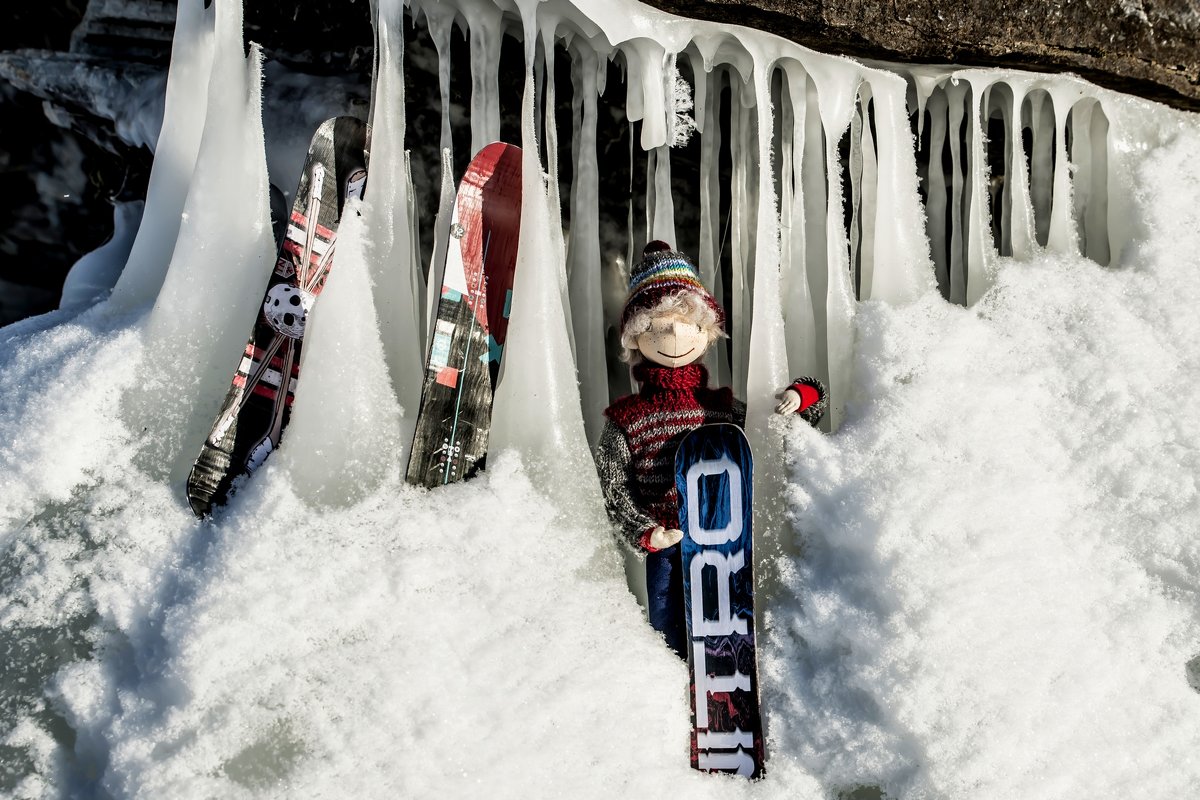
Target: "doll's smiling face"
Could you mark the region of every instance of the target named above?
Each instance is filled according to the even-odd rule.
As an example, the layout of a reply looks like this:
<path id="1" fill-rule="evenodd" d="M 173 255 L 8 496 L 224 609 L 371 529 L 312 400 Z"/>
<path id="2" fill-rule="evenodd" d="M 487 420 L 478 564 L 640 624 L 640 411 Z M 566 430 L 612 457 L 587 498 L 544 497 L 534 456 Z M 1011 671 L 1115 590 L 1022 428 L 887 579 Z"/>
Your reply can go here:
<path id="1" fill-rule="evenodd" d="M 660 365 L 675 368 L 685 366 L 697 360 L 704 354 L 709 342 L 709 337 L 702 327 L 676 314 L 669 314 L 658 317 L 651 321 L 649 329 L 638 336 L 636 342 L 639 351 L 644 358 Z"/>

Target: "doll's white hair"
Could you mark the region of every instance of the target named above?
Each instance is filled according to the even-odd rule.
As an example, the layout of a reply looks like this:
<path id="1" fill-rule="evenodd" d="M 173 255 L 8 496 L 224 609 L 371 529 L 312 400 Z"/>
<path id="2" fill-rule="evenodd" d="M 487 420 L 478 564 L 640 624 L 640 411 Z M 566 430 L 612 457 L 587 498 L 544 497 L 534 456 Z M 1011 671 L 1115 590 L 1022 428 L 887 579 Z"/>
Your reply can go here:
<path id="1" fill-rule="evenodd" d="M 622 349 L 620 360 L 626 363 L 635 364 L 642 359 L 637 343 L 637 338 L 650 329 L 652 320 L 661 316 L 674 314 L 693 324 L 698 325 L 707 336 L 706 348 L 726 335 L 722 328 L 716 311 L 697 292 L 681 291 L 666 295 L 651 307 L 637 310 L 629 317 L 621 332 L 620 342 Z"/>

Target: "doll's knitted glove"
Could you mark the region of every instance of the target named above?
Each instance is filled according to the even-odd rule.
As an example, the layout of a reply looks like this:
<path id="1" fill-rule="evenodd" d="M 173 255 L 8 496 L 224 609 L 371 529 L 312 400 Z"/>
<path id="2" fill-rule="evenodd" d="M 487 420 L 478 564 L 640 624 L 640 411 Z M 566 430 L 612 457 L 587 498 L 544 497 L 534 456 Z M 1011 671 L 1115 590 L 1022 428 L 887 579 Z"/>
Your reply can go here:
<path id="1" fill-rule="evenodd" d="M 650 533 L 649 540 L 650 546 L 656 550 L 662 550 L 677 544 L 683 537 L 682 531 L 675 529 L 666 529 L 662 526 L 658 526 Z"/>
<path id="2" fill-rule="evenodd" d="M 812 425 L 816 426 L 824 415 L 827 407 L 827 392 L 822 382 L 812 377 L 802 377 L 794 380 L 792 384 L 780 395 L 781 401 L 776 408 L 776 412 L 781 414 L 796 413 Z"/>

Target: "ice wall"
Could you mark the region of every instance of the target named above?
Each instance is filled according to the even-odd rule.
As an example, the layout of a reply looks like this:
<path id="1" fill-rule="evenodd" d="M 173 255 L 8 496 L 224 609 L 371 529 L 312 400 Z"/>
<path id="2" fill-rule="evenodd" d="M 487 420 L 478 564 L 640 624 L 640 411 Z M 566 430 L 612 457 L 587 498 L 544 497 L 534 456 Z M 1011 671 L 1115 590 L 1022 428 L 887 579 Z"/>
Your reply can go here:
<path id="1" fill-rule="evenodd" d="M 1110 205 L 1114 177 L 1121 169 L 1120 131 L 1111 130 L 1103 108 L 1107 93 L 1072 76 L 1042 76 L 1012 71 L 918 67 L 895 67 L 910 82 L 911 112 L 917 115 L 919 158 L 933 260 L 942 294 L 955 303 L 974 304 L 993 282 L 998 257 L 1030 258 L 1041 250 L 1062 254 L 1080 253 L 1101 264 L 1117 263 L 1130 235 L 1119 197 Z M 1125 134 L 1141 137 L 1137 120 L 1129 120 Z"/>
<path id="2" fill-rule="evenodd" d="M 554 416 L 548 426 L 524 422 L 499 401 L 500 442 L 552 451 L 580 413 L 588 443 L 595 443 L 602 407 L 626 387 L 610 384 L 615 353 L 604 345 L 615 320 L 605 317 L 601 290 L 619 259 L 600 251 L 598 105 L 613 103 L 606 65 L 619 65 L 624 81 L 623 113 L 646 159 L 646 198 L 630 196 L 625 263 L 648 238 L 693 239 L 676 231 L 677 207 L 698 207 L 700 272 L 728 309 L 730 346 L 708 354 L 712 374 L 750 403 L 749 431 L 756 447 L 771 452 L 765 425 L 774 392 L 792 376 L 811 373 L 829 384 L 833 402 L 826 426 L 836 430 L 851 392 L 852 319 L 857 301 L 909 302 L 937 285 L 950 301 L 971 305 L 987 290 L 999 257 L 1026 257 L 1039 248 L 1086 254 L 1106 264 L 1117 259 L 1128 234 L 1120 229 L 1119 203 L 1108 203 L 1112 136 L 1099 91 L 1080 81 L 992 71 L 870 66 L 814 52 L 761 32 L 677 18 L 628 0 L 524 3 L 475 1 L 376 0 L 377 49 L 371 116 L 375 123 L 368 229 L 371 238 L 373 298 L 392 384 L 403 408 L 414 409 L 427 325 L 436 297 L 445 214 L 434 217 L 434 253 L 420 250 L 421 199 L 412 190 L 411 158 L 424 150 L 406 137 L 404 24 L 420 22 L 435 47 L 442 105 L 440 143 L 446 153 L 439 206 L 446 205 L 454 179 L 450 77 L 457 68 L 470 70 L 469 122 L 471 150 L 499 136 L 503 112 L 523 118 L 524 145 L 534 153 L 529 198 L 546 199 L 549 240 L 525 236 L 525 261 L 539 271 L 526 293 L 540 292 L 542 279 L 557 284 L 560 312 L 514 310 L 518 332 L 524 315 L 537 313 L 527 344 L 509 349 L 504 373 L 527 385 L 544 353 L 566 347 L 570 361 L 556 361 L 544 379 Z M 209 171 L 199 162 L 204 97 L 223 65 L 213 62 L 215 11 L 187 1 L 180 6 L 176 48 L 149 212 L 113 298 L 113 307 L 132 308 L 156 294 L 182 233 L 172 226 L 187 214 L 174 211 Z M 525 42 L 532 101 L 527 108 L 501 108 L 500 56 L 506 36 Z M 673 147 L 694 132 L 699 141 L 699 179 L 693 196 L 673 181 Z M 564 56 L 570 60 L 573 125 L 561 132 L 555 120 L 555 62 Z M 469 64 L 451 64 L 451 40 L 460 35 L 469 43 Z M 555 240 L 565 206 L 571 221 L 561 242 Z M 535 441 L 533 430 L 552 430 L 554 445 Z"/>

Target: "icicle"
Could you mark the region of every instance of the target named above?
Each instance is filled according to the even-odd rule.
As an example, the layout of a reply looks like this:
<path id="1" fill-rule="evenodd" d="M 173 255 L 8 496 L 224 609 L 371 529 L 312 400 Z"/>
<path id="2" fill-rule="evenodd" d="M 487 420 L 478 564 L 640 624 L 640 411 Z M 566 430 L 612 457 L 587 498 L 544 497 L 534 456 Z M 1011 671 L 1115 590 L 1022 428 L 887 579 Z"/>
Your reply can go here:
<path id="1" fill-rule="evenodd" d="M 601 261 L 598 212 L 599 200 L 599 170 L 597 158 L 597 55 L 584 45 L 573 50 L 572 70 L 573 88 L 572 100 L 573 118 L 572 153 L 573 165 L 570 204 L 571 229 L 568 256 L 570 293 L 577 369 L 581 384 L 583 420 L 590 447 L 595 447 L 604 423 L 603 413 L 609 399 L 604 337 L 603 299 L 601 295 Z"/>
<path id="2" fill-rule="evenodd" d="M 928 104 L 930 123 L 929 175 L 927 205 L 928 231 L 939 291 L 948 299 L 950 295 L 950 277 L 946 235 L 950 219 L 947 214 L 946 184 L 943 163 L 943 152 L 947 142 L 947 131 L 948 109 L 946 92 L 940 89 L 931 95 Z"/>
<path id="3" fill-rule="evenodd" d="M 764 446 L 767 439 L 767 422 L 776 403 L 775 392 L 788 383 L 788 369 L 781 298 L 779 219 L 772 172 L 771 143 L 773 129 L 771 96 L 772 62 L 763 56 L 756 60 L 754 88 L 757 130 L 757 158 L 755 231 L 755 265 L 752 290 L 754 314 L 747 327 L 749 350 L 746 370 L 747 432 L 753 446 L 756 438 Z M 768 452 L 756 447 L 756 452 Z"/>
<path id="4" fill-rule="evenodd" d="M 1032 136 L 1032 154 L 1030 160 L 1030 184 L 1035 226 L 1036 241 L 1043 247 L 1048 244 L 1054 185 L 1053 180 L 1054 134 L 1055 124 L 1052 118 L 1054 113 L 1052 106 L 1048 108 L 1050 98 L 1045 90 L 1040 89 L 1029 93 L 1031 119 L 1030 124 Z"/>
<path id="5" fill-rule="evenodd" d="M 710 71 L 717 63 L 726 65 L 739 76 L 743 83 L 752 79 L 755 67 L 754 59 L 739 39 L 724 31 L 715 33 L 693 31 L 690 32 L 690 39 L 703 60 L 705 70 Z M 729 79 L 732 83 L 732 72 Z"/>
<path id="6" fill-rule="evenodd" d="M 787 82 L 787 93 L 781 105 L 784 118 L 782 147 L 778 156 L 783 166 L 782 191 L 780 206 L 782 294 L 789 372 L 793 375 L 814 375 L 818 373 L 816 329 L 813 305 L 807 271 L 807 244 L 804 188 L 806 167 L 804 163 L 806 143 L 808 78 L 797 62 L 788 60 L 784 65 Z"/>
<path id="7" fill-rule="evenodd" d="M 827 193 L 826 145 L 817 87 L 813 80 L 807 79 L 803 97 L 804 105 L 803 158 L 800 176 L 803 194 L 805 250 L 801 253 L 811 296 L 813 335 L 811 347 L 815 350 L 815 359 L 809 367 L 800 366 L 801 373 L 818 377 L 829 383 L 829 352 L 827 334 L 828 256 L 829 244 L 827 240 Z M 810 346 L 797 338 L 809 334 L 802 324 L 797 330 L 789 330 L 790 351 Z"/>
<path id="8" fill-rule="evenodd" d="M 922 232 L 924 222 L 920 209 L 916 163 L 906 111 L 907 85 L 898 76 L 876 76 L 870 82 L 875 133 L 865 166 L 870 177 L 865 180 L 865 202 L 870 211 L 863 211 L 870 221 L 870 237 L 864 236 L 863 261 L 863 277 L 864 297 L 895 303 L 910 302 L 932 287 L 931 266 Z M 930 168 L 940 170 L 940 162 L 931 162 Z"/>
<path id="9" fill-rule="evenodd" d="M 550 235 L 556 239 L 555 246 L 559 252 L 565 252 L 566 247 L 563 238 L 563 227 L 561 223 L 561 204 L 559 174 L 559 153 L 556 114 L 557 107 L 556 84 L 555 24 L 553 20 L 542 22 L 541 35 L 542 51 L 544 55 L 544 121 L 543 125 L 548 175 L 547 185 L 549 207 L 552 211 L 552 217 L 558 217 L 558 223 L 551 228 Z M 575 348 L 568 282 L 565 261 L 562 261 L 559 273 L 563 309 L 566 316 L 566 330 L 574 354 Z"/>
<path id="10" fill-rule="evenodd" d="M 725 228 L 720 215 L 721 181 L 719 171 L 719 156 L 722 144 L 720 120 L 722 89 L 725 71 L 718 68 L 706 74 L 704 82 L 707 86 L 705 94 L 709 99 L 705 105 L 703 126 L 705 131 L 701 139 L 701 161 L 700 172 L 701 214 L 700 249 L 698 266 L 702 282 L 711 289 L 718 303 L 724 303 L 724 293 L 719 275 L 721 255 L 724 244 Z M 705 359 L 714 385 L 726 385 L 732 380 L 725 355 L 726 350 L 722 343 L 709 349 Z"/>
<path id="11" fill-rule="evenodd" d="M 119 313 L 141 306 L 151 301 L 161 288 L 181 228 L 181 216 L 190 187 L 205 126 L 209 80 L 213 62 L 215 11 L 202 0 L 179 0 L 165 95 L 163 121 L 157 141 L 147 191 L 146 209 L 127 262 L 110 298 L 109 307 Z"/>
<path id="12" fill-rule="evenodd" d="M 498 76 L 498 68 L 504 33 L 502 9 L 489 2 L 463 3 L 461 10 L 466 20 L 470 37 L 470 65 L 472 80 L 471 111 L 471 154 L 478 153 L 485 145 L 500 139 L 500 118 Z"/>
<path id="13" fill-rule="evenodd" d="M 636 167 L 636 153 L 635 136 L 637 129 L 636 123 L 630 120 L 628 137 L 629 145 L 628 157 L 630 180 L 627 207 L 627 221 L 626 241 L 627 245 L 626 262 L 628 268 L 631 272 L 638 262 L 638 255 L 635 251 L 635 243 L 639 241 L 645 243 L 647 230 L 639 232 L 635 228 L 634 171 Z"/>
<path id="14" fill-rule="evenodd" d="M 407 447 L 420 401 L 420 382 L 412 377 L 422 374 L 424 351 L 422 333 L 422 296 L 424 288 L 420 262 L 412 259 L 416 238 L 411 211 L 413 201 L 407 155 L 404 149 L 406 130 L 403 49 L 404 8 L 401 0 L 378 0 L 376 38 L 379 55 L 372 115 L 371 159 L 364 208 L 364 226 L 374 291 L 375 310 L 383 344 L 383 352 L 391 382 L 405 416 L 404 442 Z"/>
<path id="15" fill-rule="evenodd" d="M 1072 153 L 1072 162 L 1079 166 L 1075 181 L 1077 198 L 1081 190 L 1086 191 L 1086 197 L 1078 199 L 1081 248 L 1085 256 L 1105 266 L 1110 262 L 1110 249 L 1108 227 L 1108 122 L 1099 99 L 1088 97 L 1076 103 L 1074 111 L 1080 115 L 1073 129 L 1073 137 L 1078 155 Z"/>
<path id="16" fill-rule="evenodd" d="M 654 167 L 653 176 L 648 176 L 654 187 L 654 213 L 649 228 L 651 238 L 665 241 L 677 246 L 673 199 L 671 187 L 670 145 L 664 145 L 655 149 L 653 163 Z"/>
<path id="17" fill-rule="evenodd" d="M 417 207 L 416 194 L 412 177 L 411 153 L 407 149 L 404 154 L 404 171 L 407 196 L 407 211 L 409 220 L 410 258 L 409 262 L 412 275 L 413 296 L 418 307 L 417 313 L 418 321 L 418 338 L 416 346 L 423 355 L 428 337 L 426 318 L 428 305 L 427 294 L 427 277 L 423 272 L 421 266 L 423 262 L 420 250 L 420 218 Z"/>
<path id="18" fill-rule="evenodd" d="M 668 56 L 662 45 L 654 40 L 641 38 L 621 44 L 631 68 L 629 74 L 630 98 L 636 98 L 636 103 L 627 101 L 627 113 L 630 120 L 642 121 L 641 138 L 641 148 L 646 151 L 668 144 L 667 113 L 673 111 L 673 103 L 668 103 L 664 88 L 666 79 L 665 75 Z M 636 82 L 640 86 L 636 94 L 633 87 Z"/>
<path id="19" fill-rule="evenodd" d="M 1093 105 L 1085 100 L 1074 104 L 1068 116 L 1068 124 L 1071 135 L 1071 139 L 1068 157 L 1074 169 L 1073 180 L 1073 221 L 1075 228 L 1075 234 L 1082 253 L 1087 254 L 1087 240 L 1086 219 L 1092 192 L 1092 165 L 1090 133 L 1089 129 Z"/>
<path id="20" fill-rule="evenodd" d="M 406 277 L 403 263 L 388 262 L 389 271 L 402 277 L 391 286 L 378 284 L 378 249 L 367 242 L 380 234 L 367 229 L 373 218 L 391 218 L 368 208 L 361 219 L 353 208 L 348 208 L 340 228 L 337 260 L 308 325 L 302 362 L 303 380 L 297 383 L 291 421 L 281 446 L 280 461 L 289 473 L 298 496 L 314 506 L 349 505 L 401 470 L 400 452 L 406 452 L 411 438 L 411 426 L 401 426 L 400 411 L 392 386 L 404 392 L 415 385 L 419 402 L 420 383 L 411 377 L 421 374 L 420 363 L 411 358 L 400 384 L 389 373 L 375 308 L 394 309 L 387 294 Z M 389 177 L 402 174 L 396 163 L 387 170 Z M 379 89 L 387 91 L 386 73 L 380 76 Z M 410 313 L 404 322 L 413 323 L 416 316 Z M 411 338 L 403 343 L 415 352 Z M 403 220 L 402 206 L 393 210 Z M 381 6 L 386 9 L 392 0 L 381 0 Z"/>
<path id="21" fill-rule="evenodd" d="M 455 9 L 451 5 L 425 3 L 421 6 L 425 15 L 430 35 L 438 56 L 438 71 L 441 108 L 441 126 L 440 149 L 453 151 L 453 144 L 450 120 L 450 88 L 452 63 L 451 40 L 455 19 Z"/>
<path id="22" fill-rule="evenodd" d="M 655 219 L 658 203 L 658 184 L 656 180 L 657 166 L 660 148 L 656 148 L 646 153 L 645 180 L 645 199 L 644 218 L 647 241 L 658 238 L 655 234 Z M 675 244 L 672 240 L 667 239 L 670 243 Z"/>
<path id="23" fill-rule="evenodd" d="M 855 306 L 849 270 L 849 253 L 843 230 L 842 180 L 837 149 L 841 134 L 849 126 L 860 75 L 822 62 L 815 62 L 809 66 L 809 74 L 815 84 L 825 142 L 826 179 L 829 191 L 825 208 L 825 292 L 813 291 L 816 297 L 824 296 L 824 349 L 830 394 L 829 429 L 836 430 L 844 419 L 846 398 L 850 387 L 853 350 L 852 322 Z"/>
<path id="24" fill-rule="evenodd" d="M 1054 114 L 1055 136 L 1055 157 L 1051 214 L 1047 248 L 1060 253 L 1078 253 L 1078 243 L 1072 220 L 1072 199 L 1071 166 L 1066 147 L 1066 117 L 1072 101 L 1080 94 L 1075 88 L 1053 84 L 1049 91 Z"/>
<path id="25" fill-rule="evenodd" d="M 877 200 L 879 179 L 876 152 L 876 143 L 871 124 L 873 109 L 869 84 L 864 83 L 861 92 L 863 117 L 861 155 L 862 162 L 860 222 L 861 228 L 861 238 L 859 250 L 859 273 L 860 297 L 864 299 L 878 299 L 872 292 L 872 288 L 875 270 L 874 257 L 876 230 Z"/>
<path id="26" fill-rule="evenodd" d="M 1025 82 L 1009 81 L 1013 94 L 1006 161 L 1011 167 L 1006 179 L 1006 190 L 1009 195 L 1009 238 L 1012 256 L 1018 259 L 1026 259 L 1031 256 L 1035 243 L 1034 213 L 1030 193 L 1030 175 L 1024 151 L 1022 113 L 1028 87 Z"/>
<path id="27" fill-rule="evenodd" d="M 918 67 L 909 67 L 907 71 L 912 78 L 918 117 L 918 125 L 917 136 L 918 144 L 924 132 L 924 119 L 929 100 L 938 89 L 939 84 L 942 79 L 942 71 Z M 933 116 L 931 112 L 931 121 Z"/>
<path id="28" fill-rule="evenodd" d="M 861 299 L 861 245 L 863 238 L 862 227 L 863 177 L 863 136 L 865 103 L 860 95 L 851 122 L 848 138 L 849 150 L 847 162 L 847 175 L 849 182 L 851 216 L 847 233 L 850 271 L 854 279 L 855 295 Z"/>
<path id="29" fill-rule="evenodd" d="M 453 170 L 453 157 L 450 150 L 444 148 L 441 152 L 441 177 L 438 210 L 435 217 L 433 239 L 433 250 L 426 277 L 426 290 L 423 316 L 427 321 L 424 329 L 427 334 L 435 328 L 438 308 L 445 269 L 447 249 L 450 237 L 449 229 L 453 215 L 456 198 L 456 186 Z M 423 344 L 428 345 L 427 339 Z"/>
<path id="30" fill-rule="evenodd" d="M 981 126 L 986 90 L 990 82 L 990 77 L 973 72 L 967 80 L 971 87 L 969 111 L 971 115 L 969 153 L 966 176 L 969 181 L 970 203 L 967 219 L 967 237 L 965 302 L 968 306 L 974 304 L 991 284 L 990 267 L 994 254 L 990 232 L 989 205 L 986 199 L 985 190 L 988 179 L 984 132 Z"/>
<path id="31" fill-rule="evenodd" d="M 753 95 L 737 82 L 731 82 L 731 152 L 733 163 L 730 234 L 730 245 L 732 257 L 732 280 L 731 297 L 727 299 L 733 316 L 730 334 L 733 341 L 733 383 L 735 394 L 744 394 L 749 343 L 755 249 L 757 202 L 757 163 L 759 152 L 754 132 Z"/>
<path id="32" fill-rule="evenodd" d="M 704 66 L 703 59 L 693 47 L 686 52 L 693 77 L 693 94 L 694 120 L 696 127 L 696 132 L 702 134 L 709 129 L 706 124 L 708 110 L 707 106 L 709 93 L 709 73 Z"/>
<path id="33" fill-rule="evenodd" d="M 967 99 L 967 86 L 952 78 L 946 89 L 949 118 L 949 143 L 951 148 L 952 166 L 951 174 L 950 247 L 948 265 L 950 291 L 949 300 L 955 304 L 965 305 L 967 301 L 964 232 L 964 206 L 968 201 L 964 198 L 969 187 L 964 186 L 964 180 L 971 175 L 969 160 L 964 164 L 964 148 L 969 152 L 970 142 L 962 142 L 961 133 Z"/>
<path id="34" fill-rule="evenodd" d="M 1105 266 L 1111 262 L 1111 249 L 1108 223 L 1109 209 L 1109 173 L 1108 162 L 1109 124 L 1100 100 L 1091 100 L 1092 105 L 1087 132 L 1090 143 L 1092 166 L 1090 174 L 1091 192 L 1088 208 L 1084 221 L 1087 234 L 1086 256 Z"/>
<path id="35" fill-rule="evenodd" d="M 244 56 L 241 3 L 237 2 L 216 3 L 215 40 L 203 134 L 172 260 L 146 325 L 146 381 L 129 400 L 130 428 L 145 431 L 144 467 L 152 471 L 169 470 L 172 483 L 181 484 L 227 390 L 236 355 L 243 348 L 254 321 L 274 259 L 274 246 L 269 217 L 268 186 L 261 116 L 261 53 L 255 46 Z"/>
<path id="36" fill-rule="evenodd" d="M 774 66 L 778 55 L 759 52 L 755 54 L 754 93 L 757 131 L 754 232 L 753 315 L 748 324 L 748 352 L 745 387 L 746 413 L 746 435 L 759 464 L 772 465 L 784 463 L 785 440 L 773 424 L 777 392 L 789 383 L 788 359 L 782 300 L 780 217 L 774 187 L 775 171 L 772 162 L 772 142 L 774 135 L 772 92 Z M 779 586 L 776 556 L 796 541 L 787 517 L 785 496 L 787 481 L 785 470 L 768 468 L 756 470 L 754 500 L 757 567 L 762 600 L 767 603 Z M 791 157 L 782 150 L 778 155 L 782 160 Z"/>

